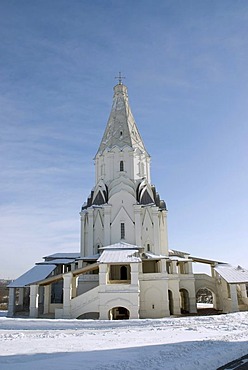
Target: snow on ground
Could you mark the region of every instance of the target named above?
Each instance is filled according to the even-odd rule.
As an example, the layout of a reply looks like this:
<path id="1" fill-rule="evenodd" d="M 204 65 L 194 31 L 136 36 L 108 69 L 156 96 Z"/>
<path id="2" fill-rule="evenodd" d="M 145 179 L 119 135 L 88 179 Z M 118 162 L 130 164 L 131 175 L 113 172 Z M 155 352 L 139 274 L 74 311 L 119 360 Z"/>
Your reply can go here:
<path id="1" fill-rule="evenodd" d="M 152 320 L 105 321 L 83 320 L 59 320 L 6 318 L 2 312 L 0 319 L 0 370 L 40 370 L 57 368 L 61 370 L 97 369 L 102 370 L 146 369 L 187 370 L 213 370 L 224 364 L 248 353 L 248 312 L 225 315 L 171 318 Z"/>

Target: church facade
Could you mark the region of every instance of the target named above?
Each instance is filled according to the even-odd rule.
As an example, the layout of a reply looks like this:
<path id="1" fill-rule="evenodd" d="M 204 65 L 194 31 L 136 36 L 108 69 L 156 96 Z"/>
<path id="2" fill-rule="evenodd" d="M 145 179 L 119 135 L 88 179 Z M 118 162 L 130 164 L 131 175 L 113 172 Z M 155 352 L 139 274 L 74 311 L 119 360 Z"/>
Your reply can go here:
<path id="1" fill-rule="evenodd" d="M 248 281 L 248 271 L 215 261 L 192 257 L 190 254 L 169 249 L 168 244 L 166 203 L 162 200 L 151 180 L 150 171 L 150 158 L 137 127 L 129 105 L 127 87 L 120 81 L 114 88 L 113 103 L 108 122 L 95 158 L 95 184 L 80 213 L 81 231 L 81 248 L 79 253 L 59 253 L 45 257 L 43 262 L 39 262 L 31 269 L 9 285 L 9 317 L 25 313 L 32 317 L 119 319 L 158 318 L 186 313 L 197 314 L 196 298 L 198 290 L 205 288 L 212 292 L 213 300 L 213 307 L 220 312 L 232 312 L 248 309 L 248 302 L 246 285 Z M 194 274 L 192 265 L 196 262 L 205 263 L 210 266 L 212 276 L 205 274 Z"/>

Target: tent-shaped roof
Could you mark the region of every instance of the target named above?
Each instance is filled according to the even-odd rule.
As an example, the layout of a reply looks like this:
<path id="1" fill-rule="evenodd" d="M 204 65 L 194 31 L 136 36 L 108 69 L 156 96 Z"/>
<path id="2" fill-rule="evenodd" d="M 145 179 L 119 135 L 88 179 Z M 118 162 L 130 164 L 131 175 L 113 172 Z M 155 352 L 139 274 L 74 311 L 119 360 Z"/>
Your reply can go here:
<path id="1" fill-rule="evenodd" d="M 99 148 L 97 153 L 102 153 L 106 148 L 111 149 L 116 146 L 120 148 L 127 146 L 131 147 L 134 149 L 138 149 L 142 152 L 146 152 L 142 139 L 137 127 L 129 105 L 127 87 L 121 83 L 118 83 L 114 88 L 114 92 L 113 103 L 109 119 Z"/>

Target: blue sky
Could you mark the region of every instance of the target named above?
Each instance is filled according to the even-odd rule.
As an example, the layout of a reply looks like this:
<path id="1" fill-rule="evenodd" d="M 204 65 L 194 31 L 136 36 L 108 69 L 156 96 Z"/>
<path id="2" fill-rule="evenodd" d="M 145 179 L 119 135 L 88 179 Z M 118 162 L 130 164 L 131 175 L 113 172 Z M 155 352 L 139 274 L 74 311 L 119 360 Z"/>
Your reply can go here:
<path id="1" fill-rule="evenodd" d="M 0 21 L 0 124 L 1 130 L 0 171 L 0 245 L 1 251 L 0 278 L 16 278 L 44 256 L 57 252 L 79 252 L 79 210 L 94 185 L 94 168 L 93 159 L 101 139 L 112 105 L 113 87 L 117 82 L 114 77 L 121 71 L 126 77 L 132 111 L 145 144 L 152 158 L 152 180 L 168 207 L 169 246 L 199 256 L 225 261 L 248 268 L 248 34 L 248 5 L 247 1 L 134 0 L 66 0 L 22 0 L 0 0 Z"/>

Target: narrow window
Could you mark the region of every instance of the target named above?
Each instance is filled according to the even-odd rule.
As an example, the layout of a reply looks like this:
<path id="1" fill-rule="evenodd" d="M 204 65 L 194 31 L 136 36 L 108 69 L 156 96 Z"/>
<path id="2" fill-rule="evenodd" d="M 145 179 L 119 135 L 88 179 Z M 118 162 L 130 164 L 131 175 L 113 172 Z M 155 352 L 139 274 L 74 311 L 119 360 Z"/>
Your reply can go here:
<path id="1" fill-rule="evenodd" d="M 147 244 L 147 250 L 149 253 L 150 249 L 150 244 Z"/>
<path id="2" fill-rule="evenodd" d="M 125 224 L 123 223 L 121 223 L 121 239 L 125 239 Z"/>
<path id="3" fill-rule="evenodd" d="M 120 161 L 120 171 L 124 171 L 124 162 L 122 161 Z"/>

